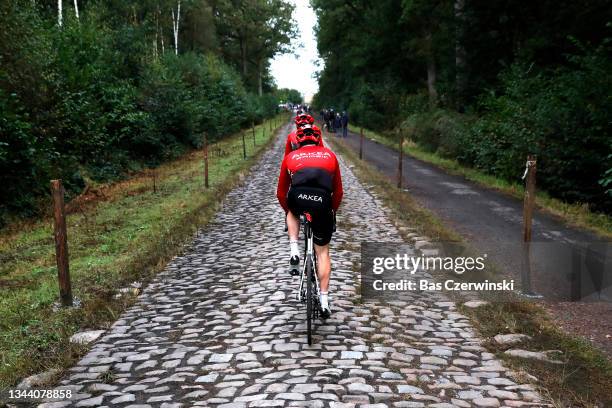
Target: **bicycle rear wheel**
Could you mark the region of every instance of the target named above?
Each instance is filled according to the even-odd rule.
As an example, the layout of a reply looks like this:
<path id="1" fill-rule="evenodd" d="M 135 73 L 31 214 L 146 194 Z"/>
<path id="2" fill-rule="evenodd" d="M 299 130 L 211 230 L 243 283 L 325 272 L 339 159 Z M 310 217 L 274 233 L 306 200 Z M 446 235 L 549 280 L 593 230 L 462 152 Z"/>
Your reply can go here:
<path id="1" fill-rule="evenodd" d="M 309 345 L 313 344 L 312 343 L 312 329 L 314 317 L 313 302 L 313 283 L 312 279 L 313 275 L 313 268 L 312 261 L 309 257 L 307 260 L 306 267 L 307 276 L 306 277 L 306 291 L 307 323 L 307 340 Z"/>

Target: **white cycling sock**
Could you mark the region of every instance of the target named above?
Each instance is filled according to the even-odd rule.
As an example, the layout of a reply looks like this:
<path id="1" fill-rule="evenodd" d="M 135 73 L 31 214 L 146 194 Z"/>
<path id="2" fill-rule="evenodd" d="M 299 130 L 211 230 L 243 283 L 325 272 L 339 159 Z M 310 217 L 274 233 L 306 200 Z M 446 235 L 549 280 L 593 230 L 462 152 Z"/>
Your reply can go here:
<path id="1" fill-rule="evenodd" d="M 290 256 L 291 258 L 295 257 L 299 258 L 299 251 L 298 240 L 291 240 L 290 243 Z"/>
<path id="2" fill-rule="evenodd" d="M 324 309 L 329 309 L 329 305 L 328 292 L 320 292 L 320 300 L 321 308 Z"/>

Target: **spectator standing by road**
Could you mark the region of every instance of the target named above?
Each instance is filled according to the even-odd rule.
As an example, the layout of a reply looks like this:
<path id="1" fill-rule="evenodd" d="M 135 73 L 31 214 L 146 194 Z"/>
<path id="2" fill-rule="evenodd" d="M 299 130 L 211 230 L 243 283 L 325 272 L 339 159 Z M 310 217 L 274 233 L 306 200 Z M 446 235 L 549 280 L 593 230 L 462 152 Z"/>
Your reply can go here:
<path id="1" fill-rule="evenodd" d="M 342 130 L 343 132 L 343 137 L 347 138 L 348 127 L 349 117 L 348 112 L 344 111 L 343 111 L 341 119 Z"/>
<path id="2" fill-rule="evenodd" d="M 327 122 L 328 120 L 328 129 L 331 131 L 329 132 L 335 133 L 336 129 L 335 128 L 335 113 L 333 108 L 330 108 L 328 111 Z"/>
<path id="3" fill-rule="evenodd" d="M 341 118 L 340 113 L 336 113 L 333 119 L 334 123 L 334 129 L 340 129 L 341 125 Z"/>

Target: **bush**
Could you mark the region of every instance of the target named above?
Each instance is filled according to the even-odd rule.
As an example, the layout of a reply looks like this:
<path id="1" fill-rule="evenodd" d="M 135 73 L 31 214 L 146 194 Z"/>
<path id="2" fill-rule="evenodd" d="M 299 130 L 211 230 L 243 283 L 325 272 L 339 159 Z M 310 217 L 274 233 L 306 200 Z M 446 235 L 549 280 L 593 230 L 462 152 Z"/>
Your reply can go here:
<path id="1" fill-rule="evenodd" d="M 445 157 L 459 158 L 463 155 L 464 150 L 465 137 L 468 131 L 467 117 L 451 111 L 438 109 L 420 113 L 416 113 L 409 116 L 401 124 L 402 128 L 407 135 L 426 150 L 432 152 L 436 152 Z"/>
<path id="2" fill-rule="evenodd" d="M 612 211 L 612 203 L 599 182 L 608 168 L 612 167 L 609 159 L 612 109 L 612 100 L 608 90 L 612 88 L 612 63 L 601 54 L 593 54 L 572 60 L 577 64 L 571 69 L 566 68 L 555 71 L 529 75 L 526 66 L 515 64 L 504 77 L 504 94 L 500 96 L 489 96 L 482 101 L 485 113 L 472 129 L 470 148 L 466 157 L 473 160 L 475 166 L 504 178 L 511 179 L 520 173 L 527 154 L 534 153 L 539 156 L 538 184 L 555 196 L 571 202 L 584 202 L 592 204 L 595 209 L 603 211 Z"/>
<path id="3" fill-rule="evenodd" d="M 528 154 L 536 154 L 538 158 L 538 187 L 548 191 L 551 195 L 567 201 L 588 203 L 597 211 L 612 212 L 612 195 L 609 190 L 612 185 L 612 159 L 610 137 L 612 133 L 612 96 L 609 92 L 612 87 L 612 63 L 604 47 L 583 56 L 570 58 L 571 66 L 550 71 L 535 72 L 524 64 L 515 64 L 502 74 L 502 90 L 499 94 L 489 93 L 480 99 L 480 115 L 475 117 L 441 109 L 429 110 L 425 95 L 417 94 L 405 98 L 402 109 L 406 114 L 402 125 L 416 142 L 428 151 L 435 152 L 504 179 L 518 181 Z"/>
<path id="4" fill-rule="evenodd" d="M 202 144 L 204 131 L 214 141 L 239 130 L 253 121 L 259 122 L 276 112 L 277 99 L 269 94 L 261 97 L 247 94 L 239 75 L 220 59 L 212 55 L 167 53 L 159 58 L 152 56 L 138 27 L 124 27 L 117 31 L 105 27 L 93 7 L 78 23 L 67 18 L 62 29 L 47 24 L 29 7 L 4 1 L 0 7 L 0 91 L 0 227 L 10 214 L 35 215 L 40 208 L 37 202 L 48 194 L 49 179 L 62 178 L 69 195 L 79 193 L 87 181 L 105 181 L 121 177 L 128 169 L 157 164 Z"/>
<path id="5" fill-rule="evenodd" d="M 274 95 L 267 94 L 260 96 L 249 92 L 247 100 L 247 124 L 253 123 L 261 123 L 264 118 L 273 116 L 277 112 L 278 100 Z"/>

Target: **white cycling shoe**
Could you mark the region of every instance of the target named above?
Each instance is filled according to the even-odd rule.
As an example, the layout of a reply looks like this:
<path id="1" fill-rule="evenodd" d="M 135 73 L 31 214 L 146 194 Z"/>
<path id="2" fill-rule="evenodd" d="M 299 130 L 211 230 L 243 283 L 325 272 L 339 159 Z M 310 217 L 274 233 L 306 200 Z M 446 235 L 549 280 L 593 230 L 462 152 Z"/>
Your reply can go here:
<path id="1" fill-rule="evenodd" d="M 298 256 L 293 255 L 290 259 L 290 263 L 289 261 L 290 267 L 289 269 L 290 275 L 295 276 L 299 275 L 299 256 Z"/>
<path id="2" fill-rule="evenodd" d="M 326 319 L 330 317 L 331 313 L 331 306 L 328 298 L 326 302 L 324 299 L 320 299 L 321 307 L 321 317 L 322 319 Z"/>

